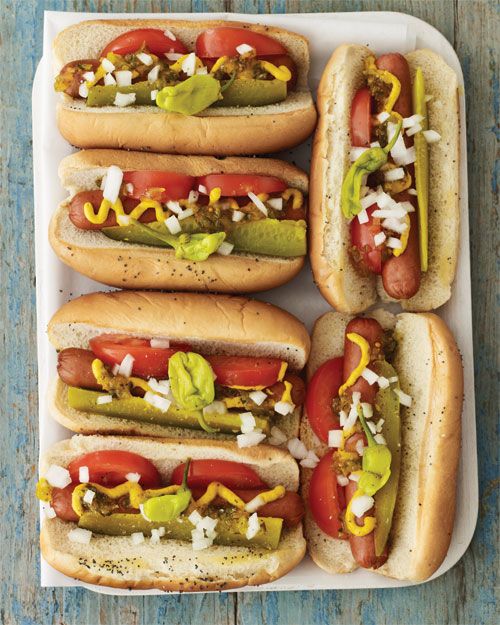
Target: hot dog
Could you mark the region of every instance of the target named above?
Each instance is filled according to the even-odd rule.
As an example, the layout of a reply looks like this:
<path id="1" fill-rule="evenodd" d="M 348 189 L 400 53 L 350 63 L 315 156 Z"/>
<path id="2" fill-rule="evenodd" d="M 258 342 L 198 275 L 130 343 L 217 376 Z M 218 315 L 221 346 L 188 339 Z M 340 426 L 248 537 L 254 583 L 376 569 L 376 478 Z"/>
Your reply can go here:
<path id="1" fill-rule="evenodd" d="M 50 224 L 49 236 L 52 247 L 61 260 L 77 271 L 103 283 L 122 288 L 176 289 L 230 292 L 248 292 L 268 289 L 282 284 L 293 278 L 303 266 L 307 250 L 306 216 L 308 183 L 306 174 L 290 164 L 270 159 L 188 157 L 105 150 L 87 150 L 63 159 L 59 169 L 62 184 L 70 190 L 70 195 L 55 211 Z"/>
<path id="2" fill-rule="evenodd" d="M 297 436 L 299 417 L 305 394 L 304 383 L 298 374 L 305 363 L 309 348 L 309 338 L 304 327 L 296 318 L 273 306 L 240 298 L 181 293 L 122 292 L 88 294 L 67 303 L 53 316 L 48 329 L 49 339 L 58 351 L 57 378 L 52 387 L 50 399 L 52 416 L 71 430 L 84 433 L 100 432 L 157 436 L 232 438 L 241 446 L 256 445 L 270 435 L 272 427 L 277 427 L 286 433 L 286 438 Z M 224 319 L 223 336 L 215 319 Z"/>
<path id="3" fill-rule="evenodd" d="M 360 566 L 400 579 L 424 580 L 434 573 L 446 555 L 452 531 L 459 449 L 463 380 L 460 356 L 452 335 L 442 320 L 432 313 L 420 314 L 403 313 L 395 317 L 387 313 L 373 318 L 350 318 L 338 313 L 327 313 L 316 322 L 312 338 L 312 351 L 308 366 L 307 416 L 301 423 L 301 439 L 308 448 L 312 447 L 320 459 L 316 468 L 302 470 L 302 490 L 309 513 L 306 518 L 306 536 L 312 558 L 319 566 L 332 573 L 348 572 Z M 343 369 L 341 383 L 323 375 L 328 363 L 336 361 L 343 352 Z M 337 391 L 331 403 L 338 422 L 329 420 L 322 404 L 330 383 Z"/>
<path id="4" fill-rule="evenodd" d="M 58 108 L 58 126 L 63 136 L 73 145 L 86 148 L 123 148 L 186 154 L 248 154 L 276 152 L 296 145 L 304 140 L 314 129 L 316 113 L 307 82 L 309 55 L 307 40 L 299 35 L 277 28 L 257 25 L 211 21 L 197 22 L 175 20 L 84 21 L 60 32 L 53 44 L 56 70 L 55 89 L 63 95 Z"/>
<path id="5" fill-rule="evenodd" d="M 84 581 L 112 587 L 159 588 L 165 590 L 221 590 L 249 584 L 264 583 L 280 577 L 299 563 L 305 553 L 305 543 L 302 533 L 303 503 L 298 494 L 298 469 L 293 459 L 283 451 L 269 447 L 264 458 L 252 450 L 239 450 L 234 443 L 207 444 L 202 442 L 95 436 L 77 436 L 55 444 L 42 458 L 40 479 L 37 485 L 37 496 L 43 503 L 45 518 L 41 532 L 42 555 L 53 567 L 70 576 Z M 196 473 L 196 487 L 192 485 L 192 472 Z M 140 570 L 134 563 L 141 560 Z"/>
<path id="6" fill-rule="evenodd" d="M 427 50 L 419 50 L 404 56 L 397 53 L 386 54 L 377 58 L 366 48 L 356 45 L 343 45 L 336 50 L 324 71 L 318 94 L 320 121 L 315 137 L 311 167 L 311 263 L 316 282 L 325 298 L 338 310 L 351 313 L 363 312 L 378 298 L 398 300 L 404 309 L 417 311 L 437 308 L 449 298 L 457 261 L 459 212 L 458 201 L 458 84 L 456 75 L 439 56 Z"/>

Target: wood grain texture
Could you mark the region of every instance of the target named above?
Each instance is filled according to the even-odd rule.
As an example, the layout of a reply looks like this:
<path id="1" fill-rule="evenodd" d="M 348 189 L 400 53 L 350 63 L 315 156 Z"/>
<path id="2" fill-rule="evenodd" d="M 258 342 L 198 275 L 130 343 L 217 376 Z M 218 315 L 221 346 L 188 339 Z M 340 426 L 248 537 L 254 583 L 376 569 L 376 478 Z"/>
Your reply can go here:
<path id="1" fill-rule="evenodd" d="M 2 252 L 0 277 L 2 341 L 3 434 L 0 438 L 0 475 L 3 500 L 0 509 L 0 623 L 7 625 L 134 625 L 203 623 L 207 625 L 344 624 L 492 625 L 497 622 L 495 587 L 498 564 L 498 440 L 495 436 L 497 401 L 494 373 L 497 368 L 495 312 L 498 222 L 494 211 L 498 204 L 498 163 L 496 159 L 500 102 L 498 64 L 499 25 L 496 0 L 427 0 L 347 1 L 297 0 L 135 1 L 101 0 L 97 2 L 17 0 L 0 0 L 2 64 L 0 123 L 3 133 L 1 165 Z M 81 589 L 39 589 L 38 508 L 33 493 L 36 476 L 37 441 L 37 378 L 35 337 L 35 289 L 30 110 L 32 78 L 42 49 L 43 9 L 89 11 L 179 11 L 294 12 L 366 10 L 392 10 L 410 13 L 431 23 L 455 45 L 464 69 L 468 114 L 469 182 L 474 319 L 474 336 L 480 483 L 480 515 L 476 534 L 466 555 L 452 570 L 432 583 L 401 590 L 296 592 L 130 598 L 101 597 Z"/>

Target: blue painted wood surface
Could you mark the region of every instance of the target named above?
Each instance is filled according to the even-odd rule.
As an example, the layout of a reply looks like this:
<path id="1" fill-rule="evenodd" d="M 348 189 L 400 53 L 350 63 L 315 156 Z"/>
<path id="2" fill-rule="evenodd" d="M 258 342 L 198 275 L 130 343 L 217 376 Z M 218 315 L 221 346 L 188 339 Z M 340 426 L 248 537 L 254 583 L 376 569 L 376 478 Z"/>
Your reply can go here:
<path id="1" fill-rule="evenodd" d="M 3 394 L 0 445 L 0 473 L 2 500 L 0 508 L 0 624 L 5 625 L 138 625 L 203 623 L 207 625 L 310 624 L 452 624 L 491 625 L 500 622 L 494 599 L 498 564 L 498 478 L 497 397 L 495 381 L 497 327 L 495 321 L 497 223 L 494 210 L 498 205 L 498 163 L 495 159 L 499 132 L 498 7 L 497 1 L 439 0 L 344 1 L 298 0 L 137 1 L 72 1 L 0 0 L 2 62 L 0 87 L 2 144 L 1 169 L 1 231 L 2 247 L 0 281 L 2 335 L 0 384 Z M 412 14 L 431 23 L 453 43 L 464 69 L 467 100 L 475 366 L 480 487 L 480 512 L 476 534 L 466 555 L 450 572 L 431 583 L 406 589 L 362 591 L 334 591 L 124 598 L 98 596 L 81 589 L 39 589 L 38 506 L 32 494 L 36 477 L 37 440 L 37 378 L 35 336 L 35 287 L 31 145 L 31 83 L 42 48 L 43 9 L 89 11 L 178 11 L 295 12 L 363 10 L 394 10 Z"/>

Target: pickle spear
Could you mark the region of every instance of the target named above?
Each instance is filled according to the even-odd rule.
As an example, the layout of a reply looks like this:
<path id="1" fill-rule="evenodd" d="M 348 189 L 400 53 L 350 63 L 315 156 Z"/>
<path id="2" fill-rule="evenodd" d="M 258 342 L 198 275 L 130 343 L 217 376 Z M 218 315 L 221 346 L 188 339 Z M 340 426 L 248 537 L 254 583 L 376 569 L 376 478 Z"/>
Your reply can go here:
<path id="1" fill-rule="evenodd" d="M 237 107 L 254 106 L 264 106 L 280 102 L 285 100 L 287 96 L 287 84 L 285 81 L 276 79 L 270 80 L 244 79 L 235 79 L 224 91 L 222 95 L 222 99 L 216 102 L 213 106 Z"/>
<path id="2" fill-rule="evenodd" d="M 115 536 L 128 536 L 135 532 L 141 532 L 146 536 L 151 536 L 151 529 L 165 528 L 164 539 L 172 539 L 186 541 L 191 541 L 191 532 L 196 528 L 184 514 L 173 521 L 156 523 L 148 521 L 140 514 L 120 513 L 104 516 L 96 512 L 84 512 L 79 520 L 78 526 L 94 533 Z M 257 534 L 249 541 L 245 536 L 248 524 L 246 516 L 224 514 L 219 517 L 215 530 L 217 534 L 214 543 L 220 545 L 256 547 L 261 547 L 267 549 L 277 549 L 279 542 L 284 519 L 271 517 L 259 517 L 260 528 Z"/>
<path id="3" fill-rule="evenodd" d="M 199 411 L 189 411 L 181 410 L 173 404 L 164 412 L 139 397 L 132 397 L 125 399 L 114 399 L 109 403 L 97 404 L 96 399 L 104 393 L 73 387 L 68 387 L 68 403 L 70 407 L 78 410 L 100 414 L 112 417 L 129 419 L 135 421 L 154 423 L 161 425 L 201 430 Z M 203 416 L 204 421 L 211 427 L 223 433 L 239 433 L 241 428 L 241 420 L 238 413 L 227 412 L 223 414 L 207 414 Z M 271 430 L 268 419 L 261 417 L 255 417 L 256 423 L 256 428 L 260 428 L 266 434 Z"/>
<path id="4" fill-rule="evenodd" d="M 151 93 L 156 90 L 161 89 L 163 85 L 159 80 L 152 83 L 146 81 L 137 83 L 127 86 L 107 85 L 103 86 L 97 85 L 90 88 L 86 102 L 87 106 L 92 107 L 96 107 L 113 106 L 117 93 L 129 94 L 134 93 L 136 97 L 134 105 L 152 105 L 156 106 L 155 100 L 151 100 Z"/>
<path id="5" fill-rule="evenodd" d="M 428 129 L 428 115 L 423 74 L 421 68 L 417 68 L 413 85 L 413 110 L 415 114 L 422 115 L 423 119 L 421 123 L 422 131 L 417 132 L 414 137 L 414 142 L 416 154 L 415 169 L 415 183 L 417 194 L 418 205 L 419 239 L 421 269 L 424 273 L 428 268 L 428 206 L 429 184 L 429 158 L 427 142 L 422 132 Z"/>

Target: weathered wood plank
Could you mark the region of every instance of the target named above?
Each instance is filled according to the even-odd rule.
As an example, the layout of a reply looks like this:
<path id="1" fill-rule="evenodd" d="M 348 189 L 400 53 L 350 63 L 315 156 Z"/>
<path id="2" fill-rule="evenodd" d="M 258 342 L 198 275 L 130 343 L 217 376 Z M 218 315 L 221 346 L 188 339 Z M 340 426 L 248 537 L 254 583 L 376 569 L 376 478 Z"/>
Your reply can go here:
<path id="1" fill-rule="evenodd" d="M 256 624 L 261 623 L 342 623 L 495 624 L 495 572 L 498 553 L 498 443 L 493 434 L 497 407 L 494 382 L 491 375 L 497 363 L 495 345 L 495 237 L 494 207 L 498 206 L 498 165 L 494 168 L 498 135 L 499 90 L 498 65 L 498 19 L 496 2 L 448 0 L 329 1 L 315 0 L 168 1 L 69 0 L 48 2 L 1 0 L 0 11 L 3 59 L 9 59 L 2 76 L 0 115 L 4 138 L 1 165 L 2 244 L 0 282 L 3 340 L 0 384 L 4 392 L 4 421 L 10 420 L 0 439 L 0 472 L 4 497 L 1 512 L 0 622 L 9 625 L 92 625 L 147 625 L 154 623 Z M 41 50 L 43 8 L 56 10 L 125 11 L 179 11 L 290 12 L 360 10 L 394 10 L 410 13 L 430 22 L 454 43 L 461 59 L 466 81 L 468 114 L 469 176 L 471 207 L 471 243 L 473 263 L 473 288 L 481 498 L 480 522 L 471 548 L 454 570 L 430 584 L 403 590 L 338 592 L 256 593 L 237 595 L 204 595 L 175 597 L 121 598 L 98 596 L 81 589 L 39 589 L 37 506 L 31 495 L 36 478 L 37 424 L 33 225 L 30 99 L 31 82 Z"/>

